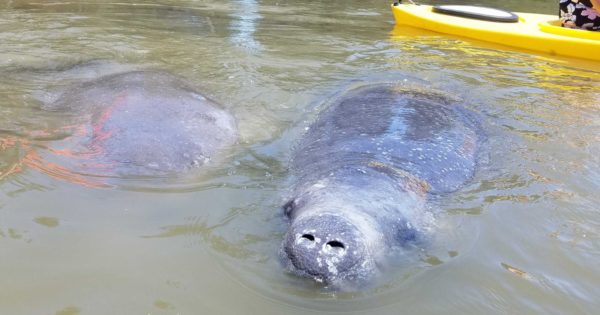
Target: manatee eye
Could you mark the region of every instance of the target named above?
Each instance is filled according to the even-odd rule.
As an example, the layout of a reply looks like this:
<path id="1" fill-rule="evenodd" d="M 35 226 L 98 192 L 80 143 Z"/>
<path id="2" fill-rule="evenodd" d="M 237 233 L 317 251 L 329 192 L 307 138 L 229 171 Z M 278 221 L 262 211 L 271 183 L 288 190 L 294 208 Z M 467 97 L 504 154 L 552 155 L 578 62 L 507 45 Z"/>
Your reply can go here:
<path id="1" fill-rule="evenodd" d="M 284 213 L 288 218 L 292 215 L 291 214 L 295 207 L 295 200 L 293 199 L 284 204 L 282 208 L 283 208 Z"/>

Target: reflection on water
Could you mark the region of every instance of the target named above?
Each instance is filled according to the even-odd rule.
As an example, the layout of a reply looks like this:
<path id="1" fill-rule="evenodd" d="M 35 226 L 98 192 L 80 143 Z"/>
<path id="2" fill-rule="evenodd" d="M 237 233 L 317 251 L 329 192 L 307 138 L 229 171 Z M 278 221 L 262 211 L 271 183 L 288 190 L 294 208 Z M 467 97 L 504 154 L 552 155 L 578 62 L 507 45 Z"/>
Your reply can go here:
<path id="1" fill-rule="evenodd" d="M 600 197 L 600 64 L 533 54 L 489 44 L 415 30 L 394 28 L 388 3 L 372 1 L 317 2 L 313 1 L 139 1 L 135 3 L 95 1 L 77 2 L 16 0 L 0 4 L 0 223 L 0 277 L 0 313 L 13 314 L 213 314 L 303 314 L 322 311 L 379 314 L 404 313 L 510 314 L 594 314 L 598 307 L 600 269 L 595 262 L 600 254 Z M 392 81 L 402 78 L 412 84 L 453 94 L 479 115 L 487 138 L 475 179 L 460 191 L 430 203 L 438 212 L 435 237 L 419 254 L 400 258 L 385 279 L 360 292 L 333 292 L 283 273 L 276 256 L 287 224 L 279 211 L 291 185 L 287 170 L 290 152 L 306 127 L 329 98 L 353 83 L 369 80 Z M 105 70 L 77 67 L 101 61 L 111 72 L 122 67 L 161 69 L 180 75 L 224 106 L 238 119 L 241 139 L 232 157 L 202 176 L 191 176 L 182 182 L 160 182 L 144 190 L 135 181 L 123 189 L 99 189 L 55 179 L 36 168 L 34 152 L 62 142 L 74 132 L 62 116 L 42 108 L 73 83 L 103 75 Z M 516 11 L 555 12 L 553 3 L 504 1 L 501 7 Z"/>
<path id="2" fill-rule="evenodd" d="M 231 27 L 232 33 L 230 37 L 232 42 L 237 45 L 258 53 L 262 48 L 261 44 L 255 39 L 255 35 L 257 22 L 262 17 L 258 13 L 258 5 L 257 1 L 249 0 L 240 0 L 235 3 L 235 9 L 233 14 L 231 14 L 232 21 L 231 22 Z"/>

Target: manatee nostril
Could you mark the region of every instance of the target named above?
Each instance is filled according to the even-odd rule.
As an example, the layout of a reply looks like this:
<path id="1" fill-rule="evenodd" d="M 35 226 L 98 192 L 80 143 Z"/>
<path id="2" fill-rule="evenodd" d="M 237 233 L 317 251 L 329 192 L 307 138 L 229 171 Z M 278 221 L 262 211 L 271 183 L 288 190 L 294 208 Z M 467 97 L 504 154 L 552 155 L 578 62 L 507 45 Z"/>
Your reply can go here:
<path id="1" fill-rule="evenodd" d="M 303 234 L 301 237 L 308 240 L 313 241 L 315 240 L 315 237 L 313 235 L 307 234 Z"/>
<path id="2" fill-rule="evenodd" d="M 343 243 L 338 241 L 333 240 L 325 244 L 327 245 L 334 248 L 338 248 L 345 249 L 345 247 Z"/>

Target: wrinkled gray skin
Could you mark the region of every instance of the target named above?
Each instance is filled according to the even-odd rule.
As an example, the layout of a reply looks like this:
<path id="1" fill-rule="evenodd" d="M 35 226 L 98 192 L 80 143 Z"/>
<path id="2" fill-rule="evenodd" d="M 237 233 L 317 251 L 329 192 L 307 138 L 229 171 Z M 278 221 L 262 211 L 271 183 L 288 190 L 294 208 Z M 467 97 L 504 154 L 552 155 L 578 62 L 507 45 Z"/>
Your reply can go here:
<path id="1" fill-rule="evenodd" d="M 431 214 L 424 207 L 428 195 L 455 191 L 472 178 L 476 164 L 477 129 L 471 114 L 441 95 L 380 84 L 357 88 L 345 94 L 322 113 L 310 127 L 295 150 L 292 165 L 296 185 L 293 190 L 293 198 L 283 207 L 291 223 L 283 242 L 281 254 L 288 270 L 296 274 L 333 285 L 365 283 L 375 275 L 387 252 L 404 248 L 418 242 L 431 224 Z"/>
<path id="2" fill-rule="evenodd" d="M 49 110 L 64 111 L 79 119 L 80 130 L 76 137 L 80 138 L 77 147 L 73 148 L 74 156 L 81 162 L 79 171 L 118 176 L 151 176 L 183 171 L 206 164 L 211 158 L 236 140 L 237 130 L 234 118 L 214 102 L 197 92 L 181 79 L 167 73 L 155 71 L 130 71 L 106 76 L 74 86 L 64 93 L 54 102 L 45 107 Z"/>

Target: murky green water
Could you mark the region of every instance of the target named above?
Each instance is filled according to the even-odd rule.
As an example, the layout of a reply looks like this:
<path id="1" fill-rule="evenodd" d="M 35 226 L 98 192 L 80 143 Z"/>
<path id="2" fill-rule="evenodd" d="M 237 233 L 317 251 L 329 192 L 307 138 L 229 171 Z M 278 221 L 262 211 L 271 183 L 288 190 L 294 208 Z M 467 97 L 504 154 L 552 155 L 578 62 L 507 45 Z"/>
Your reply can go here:
<path id="1" fill-rule="evenodd" d="M 0 314 L 296 314 L 316 312 L 346 312 L 370 314 L 596 314 L 600 308 L 600 102 L 600 64 L 500 49 L 496 46 L 407 29 L 393 31 L 393 19 L 386 1 L 169 1 L 107 2 L 101 1 L 6 1 L 0 4 Z M 470 185 L 440 201 L 435 239 L 417 256 L 402 264 L 383 281 L 359 293 L 332 293 L 284 274 L 275 256 L 286 226 L 278 211 L 289 186 L 286 168 L 292 147 L 321 101 L 352 83 L 367 80 L 404 80 L 454 94 L 480 115 L 488 137 L 476 177 Z M 102 71 L 129 67 L 160 69 L 179 74 L 225 106 L 238 120 L 242 139 L 229 160 L 189 182 L 147 186 L 143 185 L 98 189 L 58 180 L 22 161 L 30 145 L 53 144 L 55 139 L 35 131 L 55 129 L 63 120 L 39 108 L 42 103 L 68 84 L 102 75 Z M 555 3 L 503 1 L 503 8 L 555 14 Z"/>

